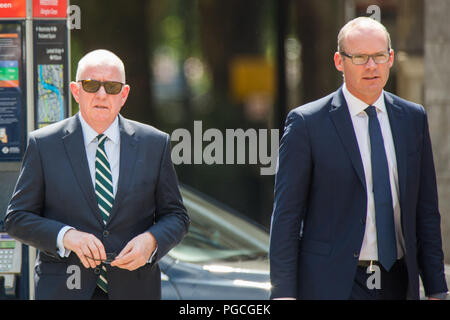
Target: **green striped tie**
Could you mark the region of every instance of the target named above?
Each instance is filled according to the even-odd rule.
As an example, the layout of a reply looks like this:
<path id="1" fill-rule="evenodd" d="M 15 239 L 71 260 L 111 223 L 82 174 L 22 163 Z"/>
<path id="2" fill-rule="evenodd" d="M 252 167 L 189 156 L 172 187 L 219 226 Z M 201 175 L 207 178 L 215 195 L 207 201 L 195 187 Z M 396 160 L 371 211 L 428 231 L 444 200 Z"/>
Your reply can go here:
<path id="1" fill-rule="evenodd" d="M 95 164 L 95 191 L 98 204 L 104 224 L 107 223 L 114 201 L 112 175 L 109 162 L 106 154 L 104 145 L 107 138 L 105 135 L 101 134 L 97 136 L 98 142 Z M 97 284 L 103 291 L 107 292 L 107 287 L 106 268 L 104 264 L 102 264 L 100 270 L 100 275 L 97 281 Z"/>

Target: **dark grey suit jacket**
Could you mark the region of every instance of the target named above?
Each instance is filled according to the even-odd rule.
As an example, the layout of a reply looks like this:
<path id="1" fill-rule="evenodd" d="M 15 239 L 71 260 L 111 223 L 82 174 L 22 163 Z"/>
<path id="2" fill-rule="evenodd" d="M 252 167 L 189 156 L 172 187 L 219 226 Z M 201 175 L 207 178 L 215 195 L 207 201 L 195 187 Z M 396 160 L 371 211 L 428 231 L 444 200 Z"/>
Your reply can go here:
<path id="1" fill-rule="evenodd" d="M 77 115 L 31 133 L 19 178 L 5 217 L 5 229 L 11 236 L 40 250 L 35 268 L 36 299 L 90 299 L 95 288 L 98 270 L 84 268 L 74 251 L 65 259 L 58 255 L 56 245 L 57 236 L 62 226 L 69 225 L 81 231 L 91 233 L 101 240 L 107 253 L 119 253 L 132 238 L 146 231 L 151 232 L 157 240 L 158 250 L 153 262 L 131 272 L 120 268 L 107 266 L 108 292 L 111 299 L 161 299 L 160 271 L 157 262 L 162 257 L 181 240 L 187 231 L 190 221 L 180 195 L 177 178 L 170 156 L 170 139 L 168 135 L 150 126 L 126 119 L 119 115 L 120 139 L 120 163 L 118 189 L 109 221 L 104 225 L 98 208 L 87 161 L 81 125 Z M 71 265 L 80 267 L 81 289 L 71 289 L 67 284 L 76 268 Z"/>

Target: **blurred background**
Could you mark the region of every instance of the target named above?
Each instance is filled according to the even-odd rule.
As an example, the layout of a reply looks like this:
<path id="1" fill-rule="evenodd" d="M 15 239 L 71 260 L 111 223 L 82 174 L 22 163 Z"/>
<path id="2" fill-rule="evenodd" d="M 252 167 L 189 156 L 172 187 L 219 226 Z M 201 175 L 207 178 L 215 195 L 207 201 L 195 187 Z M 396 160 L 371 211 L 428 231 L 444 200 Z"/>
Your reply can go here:
<path id="1" fill-rule="evenodd" d="M 377 14 L 390 33 L 396 56 L 390 79 L 386 89 L 406 99 L 423 104 L 428 112 L 438 178 L 444 244 L 447 260 L 450 256 L 449 234 L 450 186 L 449 110 L 450 102 L 450 31 L 448 19 L 450 15 L 450 0 L 320 0 L 230 0 L 226 1 L 202 0 L 136 0 L 124 2 L 119 0 L 99 1 L 73 0 L 69 3 L 81 8 L 81 29 L 71 30 L 71 64 L 73 81 L 78 60 L 89 51 L 100 48 L 109 49 L 122 58 L 126 67 L 127 82 L 131 87 L 131 93 L 122 114 L 126 117 L 150 124 L 170 134 L 177 128 L 185 128 L 193 134 L 194 121 L 202 120 L 203 129 L 216 128 L 224 133 L 226 128 L 280 129 L 281 138 L 285 116 L 290 109 L 335 91 L 342 84 L 342 77 L 334 67 L 333 59 L 338 31 L 349 20 L 357 16 L 370 16 Z M 207 165 L 179 164 L 176 168 L 180 181 L 224 203 L 264 226 L 269 227 L 272 207 L 274 176 L 261 176 L 259 165 Z M 380 12 L 367 10 L 372 5 L 378 6 Z M 78 105 L 72 100 L 72 111 L 76 114 Z"/>

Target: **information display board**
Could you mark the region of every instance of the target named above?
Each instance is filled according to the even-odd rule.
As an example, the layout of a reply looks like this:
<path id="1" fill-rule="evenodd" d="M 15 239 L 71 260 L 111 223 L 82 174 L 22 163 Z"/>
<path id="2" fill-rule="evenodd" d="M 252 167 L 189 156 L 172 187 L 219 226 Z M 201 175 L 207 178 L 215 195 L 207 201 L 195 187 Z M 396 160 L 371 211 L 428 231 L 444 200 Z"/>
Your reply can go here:
<path id="1" fill-rule="evenodd" d="M 33 21 L 34 45 L 34 69 L 35 78 L 35 110 L 36 128 L 40 128 L 52 123 L 62 120 L 67 117 L 68 103 L 68 89 L 66 83 L 68 83 L 67 32 L 66 21 Z"/>
<path id="2" fill-rule="evenodd" d="M 21 161 L 24 150 L 26 132 L 25 131 L 25 109 L 24 105 L 25 97 L 24 56 L 24 43 L 23 34 L 24 26 L 22 22 L 0 22 L 0 161 Z"/>

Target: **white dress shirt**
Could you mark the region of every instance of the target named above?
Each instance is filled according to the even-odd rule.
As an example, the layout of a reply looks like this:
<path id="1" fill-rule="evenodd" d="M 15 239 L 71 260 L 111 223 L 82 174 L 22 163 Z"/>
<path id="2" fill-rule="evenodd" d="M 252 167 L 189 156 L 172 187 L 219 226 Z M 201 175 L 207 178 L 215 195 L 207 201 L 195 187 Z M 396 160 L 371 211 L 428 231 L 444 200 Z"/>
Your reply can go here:
<path id="1" fill-rule="evenodd" d="M 375 207 L 373 189 L 371 158 L 370 139 L 368 127 L 368 116 L 364 111 L 369 105 L 358 99 L 349 92 L 344 82 L 343 89 L 343 93 L 349 109 L 363 165 L 366 183 L 367 199 L 367 211 L 364 237 L 359 258 L 361 260 L 378 260 L 377 238 L 375 214 Z M 404 253 L 404 242 L 401 227 L 398 174 L 395 150 L 391 129 L 384 99 L 384 90 L 373 106 L 375 106 L 382 133 L 388 165 L 393 205 L 397 247 L 397 259 L 403 258 Z"/>
<path id="2" fill-rule="evenodd" d="M 118 121 L 118 116 L 103 134 L 107 137 L 104 145 L 107 157 L 109 162 L 112 175 L 113 189 L 114 198 L 116 196 L 119 173 L 120 155 L 120 131 Z M 92 183 L 95 190 L 95 165 L 96 153 L 98 145 L 98 140 L 96 139 L 99 134 L 93 129 L 89 125 L 82 117 L 81 113 L 79 113 L 80 122 L 82 127 L 84 142 L 89 169 L 91 175 Z"/>

